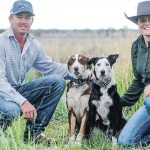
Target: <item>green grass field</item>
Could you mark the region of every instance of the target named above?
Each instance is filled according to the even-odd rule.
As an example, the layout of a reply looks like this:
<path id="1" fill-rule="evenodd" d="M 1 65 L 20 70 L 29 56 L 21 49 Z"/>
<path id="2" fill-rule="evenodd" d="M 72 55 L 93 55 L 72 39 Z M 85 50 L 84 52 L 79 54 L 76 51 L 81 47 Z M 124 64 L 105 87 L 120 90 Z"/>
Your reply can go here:
<path id="1" fill-rule="evenodd" d="M 45 146 L 44 142 L 36 145 L 34 143 L 24 144 L 23 139 L 23 134 L 25 126 L 25 121 L 26 120 L 21 117 L 16 120 L 11 127 L 7 128 L 9 129 L 4 134 L 0 129 L 0 150 L 49 150 L 86 150 L 123 150 L 127 149 L 120 146 L 113 146 L 110 141 L 107 140 L 98 129 L 95 129 L 92 137 L 89 142 L 88 142 L 84 140 L 81 147 L 80 147 L 76 145 L 72 146 L 72 147 L 67 144 L 68 142 L 68 127 L 67 114 L 67 110 L 65 102 L 65 96 L 63 96 L 56 110 L 52 120 L 51 121 L 45 132 L 47 138 L 50 138 L 52 141 L 52 146 L 50 147 Z M 123 112 L 128 115 L 125 117 L 127 118 L 134 112 L 135 112 L 136 107 L 131 107 L 133 108 L 126 108 Z M 148 148 L 132 148 L 133 150 L 136 149 L 143 150 L 141 149 L 148 150 L 150 146 L 146 147 Z"/>
<path id="2" fill-rule="evenodd" d="M 122 32 L 118 31 L 100 32 L 93 31 L 83 32 L 68 31 L 61 33 L 63 32 L 42 33 L 36 35 L 37 40 L 39 40 L 44 49 L 46 49 L 48 55 L 56 60 L 66 63 L 69 56 L 75 53 L 81 53 L 86 55 L 90 57 L 95 56 L 106 56 L 109 54 L 119 53 L 119 57 L 114 67 L 113 73 L 118 85 L 118 92 L 122 95 L 127 89 L 133 78 L 131 62 L 130 57 L 130 48 L 133 41 L 138 35 L 136 32 L 132 32 L 126 29 Z M 23 134 L 26 120 L 21 117 L 15 120 L 11 127 L 4 133 L 0 129 L 0 150 L 126 150 L 126 148 L 119 146 L 113 146 L 110 141 L 107 140 L 98 129 L 95 129 L 92 137 L 88 143 L 85 139 L 80 147 L 76 145 L 72 146 L 68 146 L 68 125 L 66 101 L 65 92 L 60 101 L 52 119 L 45 131 L 46 136 L 52 140 L 52 144 L 50 148 L 46 146 L 42 143 L 35 145 L 34 143 L 24 144 L 23 139 Z M 123 112 L 126 119 L 129 119 L 132 114 L 142 105 L 143 101 L 142 97 L 135 106 L 129 107 L 124 108 Z M 38 76 L 36 72 L 33 70 L 29 72 L 26 78 L 26 82 Z M 133 150 L 146 150 L 150 149 L 150 145 L 145 148 L 130 148 Z"/>

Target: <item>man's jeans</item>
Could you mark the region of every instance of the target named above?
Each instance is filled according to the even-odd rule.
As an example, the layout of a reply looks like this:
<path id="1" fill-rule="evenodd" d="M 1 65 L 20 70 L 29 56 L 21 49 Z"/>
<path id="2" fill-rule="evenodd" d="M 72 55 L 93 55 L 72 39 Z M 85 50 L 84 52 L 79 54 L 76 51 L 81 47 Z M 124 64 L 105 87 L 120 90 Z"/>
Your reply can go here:
<path id="1" fill-rule="evenodd" d="M 148 98 L 145 98 L 144 103 L 133 115 L 128 121 L 126 125 L 124 127 L 119 136 L 118 141 L 119 144 L 122 145 L 129 147 L 134 146 L 142 146 L 150 143 L 150 97 L 146 97 Z"/>
<path id="2" fill-rule="evenodd" d="M 39 78 L 21 86 L 17 87 L 16 88 L 17 91 L 23 96 L 32 104 L 33 104 L 37 111 L 37 117 L 35 121 L 33 122 L 27 120 L 26 127 L 24 135 L 25 140 L 29 139 L 28 138 L 28 132 L 30 131 L 31 138 L 39 134 L 45 130 L 44 128 L 47 126 L 51 118 L 60 99 L 64 91 L 65 87 L 65 81 L 62 77 L 58 76 L 50 75 L 51 76 L 47 76 Z M 19 116 L 21 113 L 21 109 L 19 105 L 13 102 L 7 101 L 2 97 L 0 97 L 0 125 L 5 127 L 7 125 L 5 124 L 10 125 L 14 117 Z"/>

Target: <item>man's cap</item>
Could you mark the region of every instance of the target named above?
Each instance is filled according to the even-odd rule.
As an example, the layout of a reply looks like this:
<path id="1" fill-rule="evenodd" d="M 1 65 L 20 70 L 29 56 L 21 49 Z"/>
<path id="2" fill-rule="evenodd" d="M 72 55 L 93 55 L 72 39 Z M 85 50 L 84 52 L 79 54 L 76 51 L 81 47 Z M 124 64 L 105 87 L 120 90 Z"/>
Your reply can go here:
<path id="1" fill-rule="evenodd" d="M 32 14 L 30 15 L 35 16 L 34 12 L 33 14 L 33 9 L 32 5 L 29 1 L 23 0 L 16 0 L 13 4 L 12 8 L 11 9 L 10 14 L 15 15 L 22 12 L 26 12 Z"/>

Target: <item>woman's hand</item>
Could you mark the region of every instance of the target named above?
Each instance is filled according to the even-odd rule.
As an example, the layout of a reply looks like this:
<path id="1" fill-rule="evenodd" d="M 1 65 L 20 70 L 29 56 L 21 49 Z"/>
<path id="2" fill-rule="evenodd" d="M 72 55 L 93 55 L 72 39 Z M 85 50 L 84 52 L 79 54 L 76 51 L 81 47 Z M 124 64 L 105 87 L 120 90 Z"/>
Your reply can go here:
<path id="1" fill-rule="evenodd" d="M 146 86 L 144 90 L 144 96 L 145 98 L 149 96 L 150 96 L 150 84 Z"/>

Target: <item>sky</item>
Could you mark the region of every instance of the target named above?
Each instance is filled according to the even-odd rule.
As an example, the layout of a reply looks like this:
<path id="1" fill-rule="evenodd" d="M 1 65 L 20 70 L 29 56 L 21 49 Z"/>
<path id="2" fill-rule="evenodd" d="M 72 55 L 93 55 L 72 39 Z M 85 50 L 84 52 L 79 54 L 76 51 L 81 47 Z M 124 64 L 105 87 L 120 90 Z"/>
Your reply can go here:
<path id="1" fill-rule="evenodd" d="M 28 0 L 32 3 L 34 12 L 35 15 L 33 24 L 31 28 L 32 29 L 107 29 L 109 28 L 120 29 L 125 27 L 133 29 L 137 29 L 137 25 L 125 18 L 124 13 L 125 12 L 126 12 L 128 16 L 132 16 L 136 15 L 137 7 L 138 2 L 140 2 L 140 0 Z M 8 18 L 12 4 L 13 4 L 14 0 L 0 0 L 0 29 L 5 29 L 10 26 L 8 19 Z"/>

